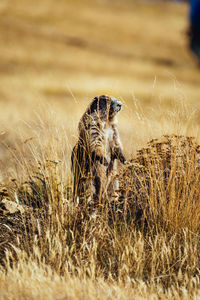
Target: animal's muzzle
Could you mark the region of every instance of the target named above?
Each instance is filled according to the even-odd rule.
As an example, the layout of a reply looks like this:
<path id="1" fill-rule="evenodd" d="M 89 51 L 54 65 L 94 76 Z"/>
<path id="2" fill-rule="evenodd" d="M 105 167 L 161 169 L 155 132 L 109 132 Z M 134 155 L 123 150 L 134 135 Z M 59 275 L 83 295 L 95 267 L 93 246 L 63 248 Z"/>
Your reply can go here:
<path id="1" fill-rule="evenodd" d="M 119 111 L 122 109 L 122 103 L 120 102 L 116 104 L 116 110 Z"/>
<path id="2" fill-rule="evenodd" d="M 122 108 L 122 104 L 117 98 L 115 101 L 115 109 L 118 113 Z"/>

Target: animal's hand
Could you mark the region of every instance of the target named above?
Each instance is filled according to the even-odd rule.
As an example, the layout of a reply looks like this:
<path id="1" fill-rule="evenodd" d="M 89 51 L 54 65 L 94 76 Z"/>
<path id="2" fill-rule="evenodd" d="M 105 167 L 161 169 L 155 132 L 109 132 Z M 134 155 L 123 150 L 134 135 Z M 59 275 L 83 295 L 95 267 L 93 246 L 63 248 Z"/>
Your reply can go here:
<path id="1" fill-rule="evenodd" d="M 108 162 L 106 158 L 101 155 L 99 155 L 94 152 L 92 154 L 92 160 L 94 161 L 98 161 L 105 166 L 108 166 Z"/>
<path id="2" fill-rule="evenodd" d="M 115 148 L 114 153 L 112 159 L 114 160 L 115 159 L 119 159 L 121 163 L 125 164 L 126 160 L 123 154 L 122 155 L 122 150 L 119 148 Z"/>
<path id="3" fill-rule="evenodd" d="M 127 161 L 126 160 L 122 153 L 120 153 L 119 158 L 120 162 L 124 164 L 126 164 Z"/>

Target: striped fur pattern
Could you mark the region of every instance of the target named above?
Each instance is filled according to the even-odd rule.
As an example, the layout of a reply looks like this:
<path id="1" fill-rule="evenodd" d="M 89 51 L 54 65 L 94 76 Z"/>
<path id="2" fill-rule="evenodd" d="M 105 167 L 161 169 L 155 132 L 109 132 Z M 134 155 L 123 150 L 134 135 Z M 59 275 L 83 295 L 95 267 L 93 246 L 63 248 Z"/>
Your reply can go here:
<path id="1" fill-rule="evenodd" d="M 117 127 L 117 122 L 116 115 L 121 110 L 122 104 L 118 99 L 103 95 L 98 97 L 95 97 L 80 120 L 78 128 L 79 130 L 79 139 L 73 149 L 71 159 L 74 178 L 73 199 L 79 201 L 79 203 L 86 206 L 90 203 L 97 205 L 103 202 L 106 198 L 110 199 L 118 187 L 116 169 L 117 171 L 117 159 L 123 163 L 125 162 L 125 157 L 123 156 L 119 134 Z"/>

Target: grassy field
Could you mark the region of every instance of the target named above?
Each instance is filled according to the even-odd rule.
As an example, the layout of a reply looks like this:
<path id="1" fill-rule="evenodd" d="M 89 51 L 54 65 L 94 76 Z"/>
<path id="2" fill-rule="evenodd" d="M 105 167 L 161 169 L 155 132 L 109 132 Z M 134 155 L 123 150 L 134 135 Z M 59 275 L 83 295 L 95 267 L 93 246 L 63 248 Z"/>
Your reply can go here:
<path id="1" fill-rule="evenodd" d="M 186 32 L 188 27 L 188 7 L 186 3 L 140 1 L 74 0 L 28 0 L 1 0 L 0 7 L 0 218 L 0 258 L 2 265 L 0 272 L 0 299 L 165 299 L 198 299 L 200 295 L 200 278 L 199 231 L 200 211 L 198 206 L 200 195 L 199 145 L 200 141 L 200 71 L 189 49 Z M 162 154 L 152 152 L 153 162 L 148 156 L 148 152 L 143 151 L 145 171 L 137 170 L 123 170 L 122 181 L 130 179 L 128 188 L 134 196 L 138 191 L 135 185 L 134 174 L 140 181 L 140 188 L 145 190 L 148 207 L 145 211 L 148 222 L 138 227 L 133 220 L 117 219 L 111 224 L 106 218 L 107 210 L 92 217 L 76 210 L 71 203 L 71 187 L 70 154 L 77 137 L 78 122 L 92 98 L 103 93 L 120 98 L 123 103 L 123 109 L 119 116 L 119 130 L 125 154 L 128 160 L 136 157 L 137 150 L 147 146 L 148 141 L 156 138 L 160 140 L 162 135 L 168 135 Z M 12 212 L 2 204 L 5 199 L 13 201 L 16 205 L 26 204 L 29 208 L 26 213 Z M 169 171 L 165 180 L 160 172 L 164 165 Z M 156 149 L 153 141 L 149 146 L 150 152 Z M 170 167 L 166 158 L 170 151 Z M 140 192 L 137 199 L 143 200 Z M 176 138 L 172 134 L 185 137 Z"/>

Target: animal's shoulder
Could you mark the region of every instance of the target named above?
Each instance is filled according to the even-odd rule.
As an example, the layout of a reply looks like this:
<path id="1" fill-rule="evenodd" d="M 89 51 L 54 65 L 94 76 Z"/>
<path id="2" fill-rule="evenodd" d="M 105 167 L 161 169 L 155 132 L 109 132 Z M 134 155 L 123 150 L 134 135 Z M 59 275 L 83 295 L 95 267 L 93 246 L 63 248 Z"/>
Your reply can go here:
<path id="1" fill-rule="evenodd" d="M 104 127 L 104 122 L 102 122 L 102 121 L 97 113 L 88 114 L 87 111 L 82 117 L 80 121 L 79 122 L 78 129 L 79 127 L 79 132 L 83 130 L 90 130 L 92 128 L 96 128 L 94 127 L 101 129 Z"/>

